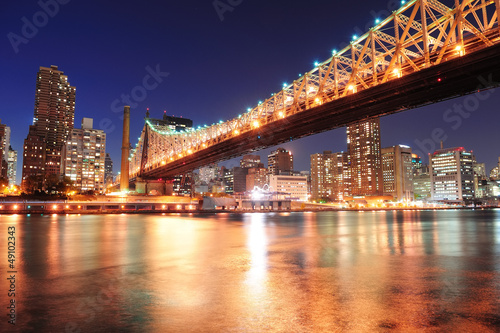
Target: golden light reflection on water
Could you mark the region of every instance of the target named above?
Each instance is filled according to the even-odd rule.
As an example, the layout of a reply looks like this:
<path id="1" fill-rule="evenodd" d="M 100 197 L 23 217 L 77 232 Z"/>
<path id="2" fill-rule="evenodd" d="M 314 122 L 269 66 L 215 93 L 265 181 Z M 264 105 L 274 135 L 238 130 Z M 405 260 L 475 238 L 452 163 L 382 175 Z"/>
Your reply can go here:
<path id="1" fill-rule="evenodd" d="M 15 225 L 17 230 L 19 263 L 19 311 L 25 319 L 20 328 L 64 331 L 65 325 L 69 323 L 84 331 L 115 331 L 121 328 L 131 331 L 337 331 L 424 330 L 485 331 L 499 329 L 500 269 L 500 211 L 454 211 L 446 212 L 424 211 L 351 212 L 195 215 L 186 215 L 24 216 L 0 216 L 0 226 Z M 6 290 L 6 282 L 2 280 L 0 287 Z"/>

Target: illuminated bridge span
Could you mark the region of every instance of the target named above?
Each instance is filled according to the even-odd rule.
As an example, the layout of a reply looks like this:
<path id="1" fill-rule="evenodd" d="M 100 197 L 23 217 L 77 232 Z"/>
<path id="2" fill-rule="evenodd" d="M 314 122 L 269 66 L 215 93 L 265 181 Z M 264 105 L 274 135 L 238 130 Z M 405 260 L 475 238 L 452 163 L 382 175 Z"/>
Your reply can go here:
<path id="1" fill-rule="evenodd" d="M 408 2 L 386 19 L 376 22 L 376 26 L 362 36 L 354 36 L 350 45 L 332 55 L 328 60 L 315 64 L 315 68 L 296 79 L 293 83 L 283 85 L 283 89 L 236 118 L 210 126 L 190 129 L 182 132 L 174 131 L 147 119 L 138 143 L 130 157 L 130 177 L 168 177 L 184 173 L 214 162 L 239 156 L 245 153 L 342 126 L 368 118 L 397 112 L 497 86 L 500 81 L 500 28 L 498 22 L 500 14 L 500 0 L 456 0 L 449 4 L 435 0 L 414 0 Z"/>

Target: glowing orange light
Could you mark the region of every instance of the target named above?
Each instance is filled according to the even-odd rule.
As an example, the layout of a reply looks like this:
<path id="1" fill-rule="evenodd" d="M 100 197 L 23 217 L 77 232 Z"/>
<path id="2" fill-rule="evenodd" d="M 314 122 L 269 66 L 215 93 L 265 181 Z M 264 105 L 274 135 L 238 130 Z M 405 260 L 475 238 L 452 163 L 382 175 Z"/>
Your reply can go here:
<path id="1" fill-rule="evenodd" d="M 13 207 L 14 209 L 18 209 L 18 205 L 14 205 Z"/>
<path id="2" fill-rule="evenodd" d="M 57 205 L 53 205 L 53 209 L 56 209 L 57 207 Z"/>
<path id="3" fill-rule="evenodd" d="M 254 121 L 253 123 L 253 127 L 258 128 L 260 125 L 258 121 Z"/>

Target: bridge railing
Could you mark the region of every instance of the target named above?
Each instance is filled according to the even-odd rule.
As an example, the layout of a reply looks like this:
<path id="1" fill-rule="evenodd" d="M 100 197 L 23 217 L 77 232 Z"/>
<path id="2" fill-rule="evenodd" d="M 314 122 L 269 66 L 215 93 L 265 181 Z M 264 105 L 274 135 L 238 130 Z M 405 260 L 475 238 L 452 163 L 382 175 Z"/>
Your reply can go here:
<path id="1" fill-rule="evenodd" d="M 225 122 L 178 132 L 151 123 L 147 121 L 136 146 L 131 155 L 130 174 L 132 178 L 147 171 L 155 169 L 226 140 L 292 115 L 370 88 L 441 63 L 494 44 L 499 41 L 500 32 L 498 22 L 500 14 L 500 0 L 457 0 L 451 1 L 450 7 L 436 0 L 414 0 L 407 2 L 385 19 L 376 21 L 376 25 L 362 36 L 353 36 L 351 43 L 340 51 L 333 51 L 331 57 L 289 84 L 284 84 L 283 89 L 242 114 Z"/>

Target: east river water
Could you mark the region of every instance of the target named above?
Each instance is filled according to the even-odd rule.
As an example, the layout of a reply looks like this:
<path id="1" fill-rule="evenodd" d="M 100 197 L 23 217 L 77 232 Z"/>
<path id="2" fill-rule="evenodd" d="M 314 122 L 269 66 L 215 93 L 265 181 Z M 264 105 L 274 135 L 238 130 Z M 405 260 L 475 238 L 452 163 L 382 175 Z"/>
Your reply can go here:
<path id="1" fill-rule="evenodd" d="M 189 215 L 56 215 L 40 216 L 0 215 L 1 274 L 0 285 L 1 314 L 0 332 L 47 332 L 374 332 L 398 331 L 421 332 L 500 332 L 500 210 L 453 210 L 449 211 L 411 211 L 213 214 Z M 8 248 L 9 227 L 15 227 L 15 257 L 13 274 L 9 273 Z M 15 302 L 15 326 L 8 323 L 12 298 Z M 14 278 L 15 297 L 8 296 L 11 274 Z"/>

